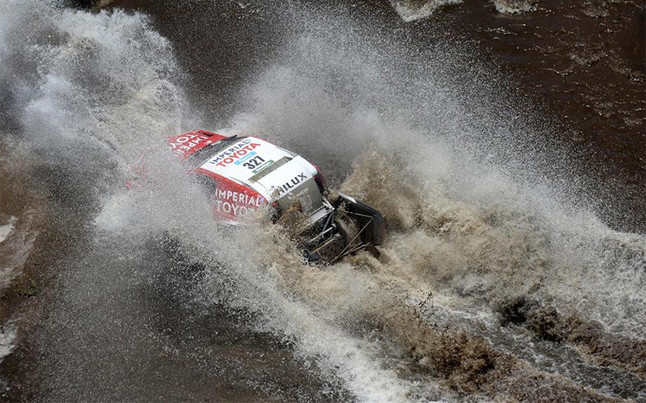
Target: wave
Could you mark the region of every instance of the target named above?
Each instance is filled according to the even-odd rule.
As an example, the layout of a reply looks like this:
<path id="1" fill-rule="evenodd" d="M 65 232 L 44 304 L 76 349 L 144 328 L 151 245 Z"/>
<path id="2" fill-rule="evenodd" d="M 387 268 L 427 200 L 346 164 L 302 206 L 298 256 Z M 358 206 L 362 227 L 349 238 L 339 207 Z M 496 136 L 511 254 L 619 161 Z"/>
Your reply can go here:
<path id="1" fill-rule="evenodd" d="M 462 3 L 462 0 L 392 0 L 391 3 L 394 9 L 405 22 L 410 22 L 428 17 L 438 9 L 444 6 Z"/>

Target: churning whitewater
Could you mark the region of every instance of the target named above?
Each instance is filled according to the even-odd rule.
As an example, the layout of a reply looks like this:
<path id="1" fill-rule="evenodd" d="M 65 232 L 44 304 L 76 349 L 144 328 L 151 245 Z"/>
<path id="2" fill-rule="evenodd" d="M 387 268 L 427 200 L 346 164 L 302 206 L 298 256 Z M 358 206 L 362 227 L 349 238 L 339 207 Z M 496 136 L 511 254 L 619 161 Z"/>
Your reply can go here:
<path id="1" fill-rule="evenodd" d="M 283 18 L 273 31 L 280 39 L 265 61 L 221 93 L 236 108 L 220 110 L 217 103 L 192 94 L 187 82 L 200 79 L 183 70 L 172 42 L 156 32 L 149 16 L 121 11 L 79 11 L 41 1 L 0 1 L 0 94 L 5 112 L 1 116 L 3 178 L 30 178 L 7 187 L 7 191 L 28 194 L 31 202 L 0 226 L 1 246 L 27 233 L 21 251 L 7 257 L 11 276 L 20 276 L 20 255 L 31 255 L 50 276 L 37 293 L 48 306 L 17 313 L 2 322 L 0 353 L 17 371 L 2 370 L 8 397 L 18 400 L 317 400 L 378 401 L 582 399 L 646 399 L 646 236 L 609 229 L 581 194 L 581 173 L 564 149 L 549 140 L 556 129 L 541 112 L 513 94 L 506 79 L 480 63 L 470 45 L 441 40 L 424 48 L 415 47 L 397 32 L 377 29 L 345 9 L 288 2 L 273 5 Z M 190 182 L 165 145 L 168 136 L 198 127 L 213 130 L 224 127 L 258 136 L 295 151 L 320 165 L 334 188 L 376 207 L 388 220 L 389 236 L 378 259 L 364 251 L 330 266 L 305 264 L 294 242 L 259 211 L 257 225 L 232 228 L 216 221 L 199 185 Z M 137 192 L 125 189 L 132 167 L 145 152 L 155 184 Z M 17 348 L 25 362 L 10 361 Z M 16 340 L 29 340 L 24 352 Z"/>

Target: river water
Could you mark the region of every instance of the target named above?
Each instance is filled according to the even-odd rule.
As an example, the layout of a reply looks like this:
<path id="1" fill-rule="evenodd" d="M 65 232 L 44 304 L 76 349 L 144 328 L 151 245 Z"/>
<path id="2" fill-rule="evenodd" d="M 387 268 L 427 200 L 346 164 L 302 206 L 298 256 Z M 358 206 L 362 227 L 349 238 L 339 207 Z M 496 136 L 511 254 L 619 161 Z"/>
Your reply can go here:
<path id="1" fill-rule="evenodd" d="M 0 276 L 0 375 L 3 398 L 10 401 L 250 401 L 612 400 L 646 400 L 646 219 L 644 7 L 640 2 L 586 1 L 576 5 L 554 1 L 354 1 L 334 2 L 280 1 L 117 1 L 96 9 L 45 2 L 1 0 L 0 5 Z M 225 127 L 246 131 L 291 149 L 320 165 L 331 185 L 378 208 L 389 221 L 390 234 L 379 259 L 361 253 L 329 267 L 305 266 L 288 238 L 273 225 L 229 228 L 212 221 L 208 203 L 163 148 L 165 136 L 194 128 L 215 129 Z M 143 152 L 151 156 L 150 171 L 164 180 L 143 192 L 128 192 L 123 185 Z"/>

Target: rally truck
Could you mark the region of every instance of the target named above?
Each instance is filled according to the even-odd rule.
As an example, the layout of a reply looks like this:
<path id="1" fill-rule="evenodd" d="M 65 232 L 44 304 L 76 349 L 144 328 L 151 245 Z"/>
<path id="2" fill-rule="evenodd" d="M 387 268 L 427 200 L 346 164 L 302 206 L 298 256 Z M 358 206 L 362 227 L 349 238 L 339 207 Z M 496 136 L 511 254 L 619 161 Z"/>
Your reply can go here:
<path id="1" fill-rule="evenodd" d="M 194 130 L 169 137 L 168 141 L 171 148 L 190 173 L 205 189 L 211 201 L 214 216 L 223 222 L 235 225 L 247 222 L 246 216 L 262 208 L 266 210 L 273 222 L 283 226 L 292 235 L 308 260 L 332 263 L 348 255 L 364 249 L 378 256 L 377 246 L 383 243 L 386 232 L 386 224 L 382 215 L 371 207 L 347 195 L 329 190 L 319 167 L 296 154 L 257 137 L 236 135 L 228 136 L 203 130 Z"/>

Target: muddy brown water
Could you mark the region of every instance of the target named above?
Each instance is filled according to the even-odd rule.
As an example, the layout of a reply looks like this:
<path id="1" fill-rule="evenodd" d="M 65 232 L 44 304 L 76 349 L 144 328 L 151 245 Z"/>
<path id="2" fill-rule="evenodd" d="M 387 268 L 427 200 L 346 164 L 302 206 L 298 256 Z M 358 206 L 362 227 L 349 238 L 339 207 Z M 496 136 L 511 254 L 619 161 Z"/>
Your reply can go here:
<path id="1" fill-rule="evenodd" d="M 318 368 L 316 358 L 302 358 L 289 338 L 256 328 L 254 313 L 216 304 L 206 309 L 194 304 L 190 279 L 167 276 L 170 267 L 193 265 L 154 249 L 125 248 L 121 239 L 94 229 L 89 223 L 97 213 L 98 197 L 86 185 L 65 185 L 65 169 L 24 166 L 14 143 L 21 135 L 2 142 L 0 178 L 0 225 L 13 216 L 31 225 L 24 241 L 35 240 L 27 258 L 15 267 L 18 277 L 2 293 L 2 318 L 19 324 L 15 350 L 2 361 L 3 398 L 17 401 L 146 400 L 354 400 L 356 396 L 332 370 Z M 574 196 L 591 205 L 606 225 L 626 232 L 645 232 L 646 214 L 643 193 L 646 188 L 646 104 L 644 6 L 638 2 L 567 2 L 546 0 L 537 2 L 536 11 L 520 15 L 498 14 L 493 3 L 470 1 L 438 8 L 429 18 L 405 24 L 386 1 L 351 1 L 319 7 L 332 20 L 335 12 L 348 13 L 383 35 L 395 35 L 403 46 L 423 49 L 441 41 L 464 41 L 479 60 L 506 78 L 505 84 L 560 130 L 551 132 L 550 145 L 560 147 L 570 160 L 554 169 L 571 170 L 582 192 Z M 249 81 L 280 58 L 285 39 L 280 21 L 289 9 L 285 2 L 166 2 L 141 0 L 112 2 L 110 6 L 148 13 L 154 29 L 169 40 L 183 73 L 180 79 L 191 103 L 208 105 L 201 118 L 208 123 L 225 120 L 245 104 L 238 96 Z M 626 363 L 613 364 L 602 352 L 593 354 L 601 343 L 585 346 L 593 357 L 583 358 L 566 347 L 553 347 L 550 340 L 539 340 L 534 347 L 518 346 L 508 328 L 492 331 L 484 330 L 480 336 L 495 341 L 498 349 L 532 363 L 539 370 L 553 373 L 557 362 L 568 367 L 561 375 L 597 392 L 586 394 L 568 384 L 550 395 L 541 381 L 531 388 L 551 396 L 601 399 L 600 389 L 615 397 L 644 398 L 643 367 L 626 371 Z M 505 388 L 519 399 L 527 385 L 514 378 L 488 384 L 489 389 Z M 409 362 L 399 373 L 430 381 L 423 364 Z M 459 398 L 444 384 L 429 394 L 410 394 L 410 398 Z M 3 133 L 16 131 L 18 113 L 1 115 Z M 14 261 L 16 246 L 4 242 L 0 262 Z M 645 348 L 640 340 L 626 341 L 638 356 Z M 612 336 L 602 335 L 597 338 L 612 346 Z M 322 161 L 325 168 L 336 173 L 333 162 Z M 553 357 L 553 361 L 541 362 L 540 354 Z"/>
<path id="2" fill-rule="evenodd" d="M 591 177 L 591 193 L 601 197 L 599 209 L 610 226 L 644 232 L 645 217 L 643 192 L 646 187 L 646 53 L 645 11 L 643 3 L 630 1 L 609 2 L 600 1 L 569 2 L 568 1 L 536 1 L 536 10 L 522 15 L 509 15 L 497 13 L 492 2 L 486 5 L 467 1 L 440 14 L 465 37 L 476 39 L 483 54 L 491 56 L 492 61 L 503 71 L 511 75 L 519 90 L 540 105 L 544 105 L 549 113 L 557 118 L 563 131 L 563 142 L 577 153 Z"/>

